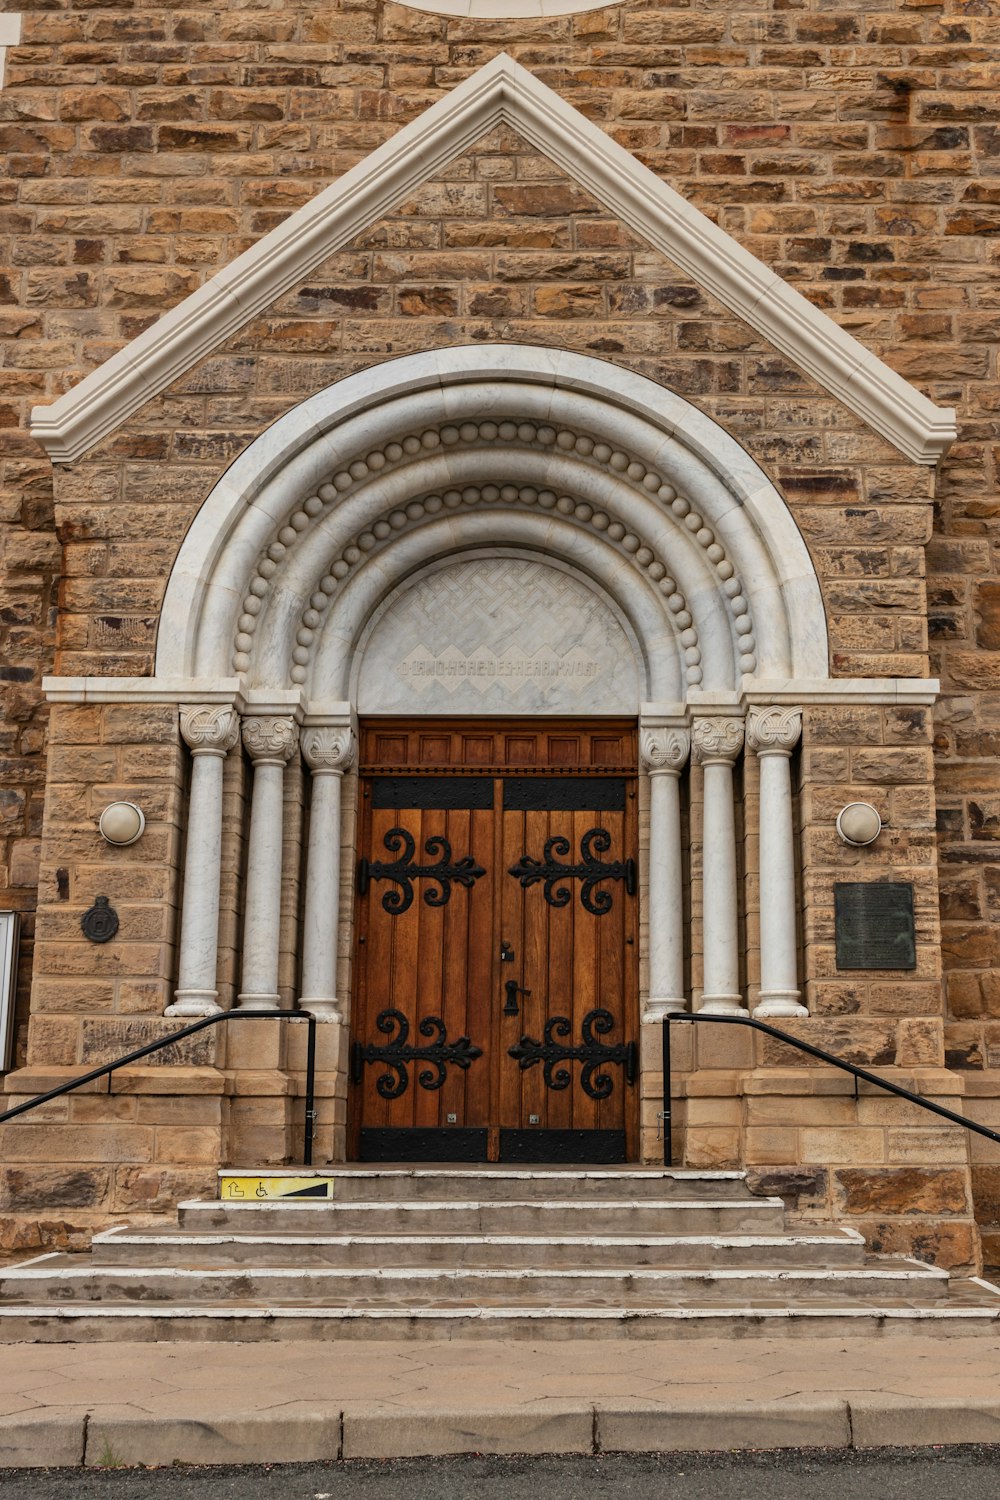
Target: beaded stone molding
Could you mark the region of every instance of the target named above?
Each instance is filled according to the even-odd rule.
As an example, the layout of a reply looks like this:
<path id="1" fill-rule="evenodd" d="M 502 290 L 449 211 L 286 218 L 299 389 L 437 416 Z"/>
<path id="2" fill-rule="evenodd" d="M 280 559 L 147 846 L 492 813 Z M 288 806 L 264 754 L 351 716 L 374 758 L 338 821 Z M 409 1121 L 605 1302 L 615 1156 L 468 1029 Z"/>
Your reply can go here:
<path id="1" fill-rule="evenodd" d="M 741 583 L 723 545 L 698 511 L 661 475 L 621 449 L 570 430 L 530 421 L 461 422 L 410 434 L 358 458 L 338 470 L 290 516 L 259 559 L 238 620 L 232 663 L 238 673 L 251 668 L 254 634 L 272 581 L 283 559 L 299 537 L 351 491 L 372 476 L 439 450 L 499 441 L 507 447 L 554 449 L 581 457 L 659 503 L 663 513 L 689 534 L 714 570 L 731 613 L 741 672 L 752 673 L 757 664 L 751 612 Z M 305 682 L 316 630 L 331 598 L 346 577 L 386 540 L 432 515 L 480 503 L 538 505 L 603 533 L 650 578 L 664 596 L 678 631 L 689 685 L 702 682 L 701 654 L 691 612 L 667 566 L 637 534 L 596 506 L 532 486 L 469 486 L 409 501 L 365 528 L 346 546 L 316 588 L 300 619 L 290 669 L 293 682 Z"/>

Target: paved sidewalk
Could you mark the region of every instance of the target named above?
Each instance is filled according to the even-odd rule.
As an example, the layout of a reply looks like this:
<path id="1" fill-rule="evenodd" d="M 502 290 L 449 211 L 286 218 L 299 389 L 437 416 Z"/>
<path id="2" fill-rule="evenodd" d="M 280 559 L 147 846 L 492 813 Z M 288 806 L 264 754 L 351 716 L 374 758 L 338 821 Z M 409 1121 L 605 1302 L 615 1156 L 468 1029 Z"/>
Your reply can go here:
<path id="1" fill-rule="evenodd" d="M 819 1446 L 848 1447 L 1000 1441 L 1000 1339 L 904 1336 L 881 1339 L 829 1338 L 652 1341 L 279 1343 L 21 1344 L 0 1346 L 0 1465 L 40 1465 L 276 1462 L 459 1453 L 650 1451 Z"/>

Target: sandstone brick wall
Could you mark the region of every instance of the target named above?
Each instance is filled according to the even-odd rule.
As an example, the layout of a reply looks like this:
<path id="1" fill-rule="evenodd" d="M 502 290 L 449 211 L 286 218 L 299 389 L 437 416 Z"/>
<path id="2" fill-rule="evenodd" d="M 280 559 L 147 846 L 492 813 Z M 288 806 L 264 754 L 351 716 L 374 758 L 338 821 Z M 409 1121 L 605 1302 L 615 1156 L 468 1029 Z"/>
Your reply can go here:
<path id="1" fill-rule="evenodd" d="M 822 1016 L 862 1015 L 870 1055 L 930 1066 L 940 1058 L 930 820 L 936 795 L 942 875 L 941 952 L 947 975 L 946 1057 L 989 1099 L 1000 1058 L 1000 797 L 1000 581 L 995 554 L 1000 306 L 995 247 L 1000 224 L 999 18 L 903 1 L 864 13 L 734 3 L 671 8 L 637 2 L 558 21 L 454 22 L 389 4 L 309 6 L 290 0 L 278 9 L 25 8 L 22 46 L 10 50 L 0 104 L 0 147 L 10 166 L 0 186 L 0 877 L 0 905 L 32 906 L 45 754 L 42 673 L 148 673 L 165 578 L 189 520 L 222 468 L 269 422 L 314 390 L 372 362 L 420 348 L 496 339 L 566 346 L 635 368 L 689 397 L 744 442 L 781 488 L 804 532 L 824 587 L 836 675 L 942 675 L 946 694 L 935 714 L 811 717 L 803 760 L 805 837 L 821 866 L 831 807 L 851 789 L 888 801 L 892 827 L 883 865 L 917 881 L 922 966 L 908 984 L 855 984 L 818 970 L 810 1001 Z M 958 407 L 962 434 L 937 475 L 910 465 L 507 132 L 499 132 L 324 267 L 70 470 L 56 474 L 25 433 L 29 405 L 53 398 L 502 47 L 512 53 L 934 399 Z M 72 867 L 73 828 L 65 824 L 68 852 L 42 870 L 46 946 L 37 971 L 43 991 L 83 897 L 52 892 L 53 871 Z M 110 784 L 134 788 L 147 773 L 104 728 L 79 745 L 95 755 L 82 822 Z M 131 983 L 147 984 L 151 1017 L 167 979 L 157 931 L 157 959 L 102 991 L 114 1016 Z M 829 944 L 829 897 L 819 887 L 807 895 L 804 941 Z M 226 874 L 224 945 L 236 950 L 236 863 Z M 1000 1187 L 985 1164 L 978 1175 L 987 1217 L 1000 1218 Z M 228 815 L 234 833 L 243 814 L 235 763 Z"/>

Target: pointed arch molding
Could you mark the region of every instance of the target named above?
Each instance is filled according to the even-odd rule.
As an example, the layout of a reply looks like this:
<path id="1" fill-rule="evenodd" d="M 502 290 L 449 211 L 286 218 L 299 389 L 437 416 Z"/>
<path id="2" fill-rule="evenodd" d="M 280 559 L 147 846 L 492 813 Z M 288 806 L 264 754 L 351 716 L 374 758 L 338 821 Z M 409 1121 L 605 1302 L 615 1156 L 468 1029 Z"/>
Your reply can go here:
<path id="1" fill-rule="evenodd" d="M 556 559 L 614 601 L 639 644 L 647 697 L 681 702 L 692 692 L 737 692 L 750 681 L 823 680 L 829 669 L 823 602 L 807 549 L 783 501 L 760 468 L 730 436 L 689 403 L 650 381 L 592 358 L 532 346 L 486 345 L 405 356 L 343 380 L 290 411 L 237 458 L 202 505 L 172 569 L 161 615 L 155 677 L 164 682 L 240 681 L 246 691 L 265 695 L 294 688 L 310 704 L 347 699 L 353 663 L 367 623 L 385 600 L 419 570 L 451 555 L 508 549 Z"/>
<path id="2" fill-rule="evenodd" d="M 454 89 L 50 406 L 34 409 L 30 430 L 56 462 L 71 463 L 253 318 L 340 247 L 415 192 L 421 184 L 497 125 L 510 125 L 603 204 L 817 382 L 914 461 L 934 464 L 956 437 L 955 411 L 937 407 L 553 91 L 505 54 L 499 54 Z"/>

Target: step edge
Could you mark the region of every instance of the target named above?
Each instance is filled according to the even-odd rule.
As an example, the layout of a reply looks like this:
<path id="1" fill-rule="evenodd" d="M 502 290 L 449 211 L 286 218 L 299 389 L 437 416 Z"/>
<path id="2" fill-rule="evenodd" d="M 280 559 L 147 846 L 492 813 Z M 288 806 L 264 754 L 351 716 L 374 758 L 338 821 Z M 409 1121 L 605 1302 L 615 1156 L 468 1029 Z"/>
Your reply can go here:
<path id="1" fill-rule="evenodd" d="M 289 1234 L 280 1237 L 248 1233 L 181 1233 L 174 1235 L 141 1234 L 123 1235 L 113 1240 L 101 1240 L 95 1235 L 91 1244 L 182 1248 L 187 1245 L 350 1246 L 357 1244 L 410 1246 L 481 1245 L 580 1246 L 627 1247 L 705 1246 L 715 1248 L 776 1248 L 816 1246 L 843 1249 L 856 1247 L 864 1238 L 845 1239 L 835 1234 L 809 1236 L 747 1235 L 645 1235 L 641 1236 L 476 1234 L 324 1235 Z"/>
<path id="2" fill-rule="evenodd" d="M 781 1308 L 752 1307 L 640 1308 L 473 1308 L 439 1309 L 382 1307 L 362 1308 L 233 1306 L 225 1307 L 141 1307 L 100 1304 L 55 1307 L 43 1305 L 0 1307 L 0 1319 L 48 1318 L 63 1321 L 85 1318 L 120 1319 L 153 1319 L 264 1320 L 341 1319 L 353 1321 L 386 1321 L 391 1319 L 493 1322 L 502 1320 L 617 1321 L 625 1322 L 643 1320 L 668 1321 L 718 1320 L 726 1317 L 759 1320 L 884 1318 L 893 1321 L 1000 1321 L 1000 1308 L 891 1308 L 861 1305 L 824 1308 L 795 1307 Z"/>
<path id="3" fill-rule="evenodd" d="M 178 1211 L 271 1212 L 279 1211 L 335 1213 L 340 1212 L 369 1212 L 500 1209 L 540 1208 L 574 1212 L 602 1209 L 637 1210 L 683 1210 L 768 1208 L 785 1209 L 784 1200 L 774 1197 L 755 1197 L 746 1199 L 612 1199 L 577 1201 L 537 1199 L 513 1200 L 501 1199 L 435 1200 L 406 1199 L 377 1201 L 265 1199 L 248 1202 L 224 1200 L 184 1200 L 177 1205 Z"/>
<path id="4" fill-rule="evenodd" d="M 949 1273 L 933 1266 L 910 1270 L 899 1267 L 789 1267 L 785 1268 L 717 1267 L 557 1267 L 551 1268 L 441 1267 L 302 1267 L 298 1266 L 164 1267 L 87 1265 L 34 1270 L 15 1266 L 0 1275 L 0 1284 L 38 1281 L 69 1282 L 103 1276 L 126 1280 L 152 1279 L 151 1273 L 161 1280 L 222 1280 L 244 1275 L 264 1280 L 295 1277 L 305 1280 L 361 1278 L 373 1281 L 419 1281 L 435 1279 L 500 1279 L 505 1277 L 525 1281 L 555 1276 L 568 1280 L 589 1278 L 609 1280 L 630 1276 L 643 1280 L 682 1281 L 697 1278 L 710 1281 L 754 1280 L 772 1282 L 824 1279 L 857 1281 L 948 1282 Z"/>

